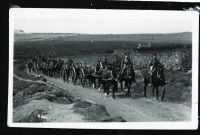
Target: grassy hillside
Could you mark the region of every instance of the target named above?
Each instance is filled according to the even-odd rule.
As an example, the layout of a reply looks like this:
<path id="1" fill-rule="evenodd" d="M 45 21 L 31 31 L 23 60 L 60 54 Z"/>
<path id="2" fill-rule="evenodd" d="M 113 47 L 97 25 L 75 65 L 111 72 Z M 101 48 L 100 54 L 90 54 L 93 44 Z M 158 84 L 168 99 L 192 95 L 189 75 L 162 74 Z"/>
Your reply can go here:
<path id="1" fill-rule="evenodd" d="M 15 34 L 15 44 L 14 42 L 15 50 L 15 58 L 33 56 L 37 54 L 46 54 L 50 52 L 50 51 L 61 56 L 74 55 L 80 54 L 99 53 L 112 53 L 116 49 L 136 49 L 139 43 L 145 44 L 150 41 L 152 47 L 156 48 L 161 47 L 170 48 L 170 47 L 186 45 L 191 46 L 192 33 L 186 32 L 185 33 L 167 34 L 131 34 L 101 35 L 79 34 L 74 34 L 66 33 L 68 34 L 58 33 L 33 33 Z"/>
<path id="2" fill-rule="evenodd" d="M 192 37 L 192 33 L 188 32 L 184 32 L 184 33 L 162 34 L 109 34 L 105 35 L 89 34 L 80 34 L 60 33 L 35 33 L 19 34 L 15 34 L 15 41 L 16 43 L 27 42 L 34 42 L 41 41 L 39 42 L 51 41 L 58 42 L 58 41 L 62 42 L 75 41 L 92 41 L 90 42 L 99 41 L 115 41 L 134 42 L 142 42 L 161 43 L 159 42 L 166 43 L 191 43 Z M 20 44 L 15 44 L 18 45 Z"/>

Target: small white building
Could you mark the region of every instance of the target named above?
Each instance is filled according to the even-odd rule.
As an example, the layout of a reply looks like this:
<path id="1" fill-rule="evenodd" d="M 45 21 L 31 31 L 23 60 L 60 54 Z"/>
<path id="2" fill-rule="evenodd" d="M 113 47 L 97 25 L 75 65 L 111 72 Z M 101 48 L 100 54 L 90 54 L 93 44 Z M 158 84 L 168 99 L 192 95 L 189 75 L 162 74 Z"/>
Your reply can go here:
<path id="1" fill-rule="evenodd" d="M 149 43 L 147 44 L 143 44 L 139 43 L 137 49 L 141 49 L 146 48 L 144 49 L 151 48 L 151 44 Z"/>
<path id="2" fill-rule="evenodd" d="M 17 34 L 21 34 L 26 33 L 24 31 L 20 29 L 21 30 L 14 30 L 14 33 Z"/>

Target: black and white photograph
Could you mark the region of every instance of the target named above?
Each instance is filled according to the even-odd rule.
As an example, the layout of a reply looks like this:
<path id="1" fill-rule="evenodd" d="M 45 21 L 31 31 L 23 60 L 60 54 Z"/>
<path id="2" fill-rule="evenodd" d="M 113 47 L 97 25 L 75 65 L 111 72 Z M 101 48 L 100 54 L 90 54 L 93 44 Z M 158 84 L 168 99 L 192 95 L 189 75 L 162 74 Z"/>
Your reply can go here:
<path id="1" fill-rule="evenodd" d="M 198 126 L 198 86 L 199 26 L 199 14 L 197 11 L 133 10 L 89 9 L 51 9 L 15 8 L 10 10 L 9 25 L 9 76 L 8 119 L 8 126 L 13 127 L 76 128 L 109 129 L 196 129 Z"/>

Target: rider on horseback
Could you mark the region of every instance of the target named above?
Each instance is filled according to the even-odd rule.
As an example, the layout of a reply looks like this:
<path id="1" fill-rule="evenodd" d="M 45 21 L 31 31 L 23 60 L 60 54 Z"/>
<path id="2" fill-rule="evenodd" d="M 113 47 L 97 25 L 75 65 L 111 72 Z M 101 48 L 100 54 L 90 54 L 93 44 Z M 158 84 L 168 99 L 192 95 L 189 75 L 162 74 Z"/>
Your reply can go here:
<path id="1" fill-rule="evenodd" d="M 85 61 L 83 64 L 83 69 L 86 71 L 88 71 L 89 67 L 87 65 Z"/>
<path id="2" fill-rule="evenodd" d="M 149 65 L 149 69 L 150 79 L 150 86 L 152 86 L 152 80 L 153 76 L 159 65 L 161 65 L 158 59 L 154 56 Z"/>
<path id="3" fill-rule="evenodd" d="M 106 56 L 104 56 L 102 62 L 102 66 L 104 67 L 108 65 L 107 59 Z"/>
<path id="4" fill-rule="evenodd" d="M 122 62 L 122 66 L 121 64 L 122 68 L 122 69 L 126 67 L 127 66 L 131 65 L 131 63 L 132 63 L 129 55 L 125 55 L 125 57 Z"/>
<path id="5" fill-rule="evenodd" d="M 125 55 L 125 57 L 122 62 L 121 66 L 122 72 L 122 74 L 127 67 L 132 65 L 132 63 L 129 55 Z"/>
<path id="6" fill-rule="evenodd" d="M 74 65 L 73 64 L 73 61 L 69 56 L 68 58 L 67 65 L 70 66 Z"/>
<path id="7" fill-rule="evenodd" d="M 115 56 L 117 57 L 113 60 L 112 64 L 114 67 L 119 69 L 120 71 L 121 67 L 121 62 L 119 56 Z"/>

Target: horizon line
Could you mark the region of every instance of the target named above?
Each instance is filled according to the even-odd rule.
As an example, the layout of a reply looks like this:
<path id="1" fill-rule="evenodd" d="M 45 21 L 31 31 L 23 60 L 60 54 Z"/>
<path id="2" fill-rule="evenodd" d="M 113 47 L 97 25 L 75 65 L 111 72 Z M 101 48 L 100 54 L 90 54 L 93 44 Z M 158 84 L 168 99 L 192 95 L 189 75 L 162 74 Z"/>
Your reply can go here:
<path id="1" fill-rule="evenodd" d="M 193 33 L 189 31 L 177 32 L 171 32 L 167 33 L 169 32 L 165 33 L 115 33 L 117 34 L 113 33 L 72 33 L 68 32 L 70 33 L 64 32 L 25 32 L 22 30 L 24 32 L 20 33 L 14 32 L 16 34 L 67 34 L 82 35 L 80 34 L 89 35 L 132 35 L 136 34 L 134 35 L 139 34 L 172 34 L 187 33 Z M 18 30 L 13 30 L 15 31 L 19 30 L 17 29 Z"/>

